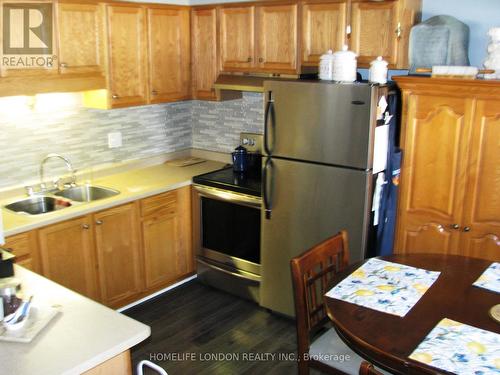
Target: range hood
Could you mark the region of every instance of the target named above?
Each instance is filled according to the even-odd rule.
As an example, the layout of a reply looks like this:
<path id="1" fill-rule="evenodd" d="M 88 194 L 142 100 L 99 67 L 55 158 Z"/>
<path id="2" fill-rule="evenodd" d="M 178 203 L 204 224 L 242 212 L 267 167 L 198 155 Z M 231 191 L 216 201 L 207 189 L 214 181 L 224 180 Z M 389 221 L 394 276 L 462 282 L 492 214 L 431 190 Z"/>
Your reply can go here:
<path id="1" fill-rule="evenodd" d="M 219 100 L 228 100 L 237 99 L 242 97 L 242 92 L 263 92 L 264 81 L 271 80 L 296 79 L 300 77 L 297 75 L 263 74 L 247 75 L 249 74 L 220 74 L 214 84 L 218 101 Z"/>

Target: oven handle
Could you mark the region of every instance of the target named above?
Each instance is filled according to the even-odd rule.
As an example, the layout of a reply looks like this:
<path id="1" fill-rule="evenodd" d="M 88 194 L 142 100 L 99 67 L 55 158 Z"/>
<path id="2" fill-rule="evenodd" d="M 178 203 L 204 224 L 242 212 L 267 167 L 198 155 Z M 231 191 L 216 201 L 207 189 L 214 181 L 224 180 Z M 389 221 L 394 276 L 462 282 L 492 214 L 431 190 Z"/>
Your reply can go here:
<path id="1" fill-rule="evenodd" d="M 261 198 L 248 195 L 240 194 L 224 190 L 208 187 L 203 186 L 196 184 L 192 185 L 197 191 L 201 195 L 210 198 L 231 202 L 237 203 L 255 208 L 261 208 Z"/>
<path id="2" fill-rule="evenodd" d="M 271 220 L 272 207 L 273 201 L 272 203 L 273 185 L 273 168 L 272 159 L 268 157 L 266 160 L 263 170 L 262 180 L 263 188 L 263 202 L 265 217 L 267 220 Z"/>
<path id="3" fill-rule="evenodd" d="M 201 258 L 197 258 L 197 261 L 205 265 L 206 266 L 226 274 L 246 280 L 251 280 L 256 282 L 260 282 L 260 278 L 259 277 L 252 274 L 244 271 L 240 271 L 242 274 L 230 271 L 218 266 L 200 259 Z"/>

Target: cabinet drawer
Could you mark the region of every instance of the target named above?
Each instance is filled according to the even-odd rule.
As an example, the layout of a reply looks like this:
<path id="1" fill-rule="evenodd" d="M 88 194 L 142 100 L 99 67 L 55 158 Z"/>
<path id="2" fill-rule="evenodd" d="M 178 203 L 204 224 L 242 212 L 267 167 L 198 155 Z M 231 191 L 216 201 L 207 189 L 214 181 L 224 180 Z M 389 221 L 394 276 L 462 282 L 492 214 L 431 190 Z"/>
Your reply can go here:
<path id="1" fill-rule="evenodd" d="M 31 252 L 30 239 L 28 233 L 24 233 L 6 238 L 5 248 L 10 251 L 18 258 L 29 256 L 31 256 Z"/>
<path id="2" fill-rule="evenodd" d="M 171 191 L 169 192 L 163 193 L 152 197 L 141 200 L 141 216 L 143 217 L 153 215 L 160 215 L 175 214 L 177 211 L 177 191 Z"/>

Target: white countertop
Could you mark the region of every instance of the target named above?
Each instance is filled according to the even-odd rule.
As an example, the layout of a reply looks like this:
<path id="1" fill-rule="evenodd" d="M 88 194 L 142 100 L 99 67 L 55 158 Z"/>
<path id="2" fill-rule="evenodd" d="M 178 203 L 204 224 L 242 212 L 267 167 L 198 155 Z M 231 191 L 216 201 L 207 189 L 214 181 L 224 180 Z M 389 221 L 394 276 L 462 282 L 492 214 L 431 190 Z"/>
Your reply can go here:
<path id="1" fill-rule="evenodd" d="M 41 303 L 51 305 L 55 304 L 61 306 L 61 312 L 39 334 L 31 343 L 16 343 L 0 342 L 0 373 L 16 375 L 41 375 L 80 374 L 125 351 L 150 336 L 150 327 L 106 307 L 21 267 L 15 266 L 16 277 L 22 280 L 23 291 L 28 295 L 34 295 L 33 304 Z"/>

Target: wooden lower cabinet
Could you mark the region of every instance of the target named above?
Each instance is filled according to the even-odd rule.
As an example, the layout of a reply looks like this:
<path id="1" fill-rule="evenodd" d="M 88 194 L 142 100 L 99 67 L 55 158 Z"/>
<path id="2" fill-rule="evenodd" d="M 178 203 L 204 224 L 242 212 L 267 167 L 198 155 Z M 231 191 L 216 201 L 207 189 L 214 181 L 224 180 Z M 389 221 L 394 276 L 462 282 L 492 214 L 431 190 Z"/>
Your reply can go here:
<path id="1" fill-rule="evenodd" d="M 191 231 L 191 195 L 189 186 L 140 200 L 114 207 L 92 214 L 59 223 L 8 238 L 6 247 L 10 247 L 12 252 L 18 256 L 19 264 L 25 266 L 66 287 L 113 308 L 121 307 L 153 292 L 171 285 L 194 272 L 194 260 L 192 252 Z M 38 268 L 38 251 L 37 244 L 39 244 L 41 264 Z"/>
<path id="2" fill-rule="evenodd" d="M 40 247 L 43 275 L 52 280 L 66 287 L 93 299 L 98 299 L 96 269 L 95 257 L 90 217 L 86 216 L 55 224 L 38 230 Z"/>
<path id="3" fill-rule="evenodd" d="M 397 77 L 396 81 L 403 91 L 403 117 L 401 135 L 401 146 L 403 150 L 395 248 L 395 252 L 404 253 L 426 252 L 464 255 L 496 261 L 500 260 L 500 147 L 500 86 L 498 82 L 402 77 Z"/>
<path id="4" fill-rule="evenodd" d="M 93 221 L 95 225 L 95 246 L 97 255 L 98 271 L 101 300 L 107 306 L 118 307 L 130 301 L 130 297 L 140 293 L 142 289 L 140 256 L 139 233 L 137 223 L 137 212 L 135 202 L 102 211 L 93 215 Z"/>
<path id="5" fill-rule="evenodd" d="M 35 272 L 40 272 L 40 264 L 38 244 L 36 234 L 33 230 L 32 232 L 27 232 L 12 236 L 6 238 L 6 242 L 4 246 L 5 249 L 15 255 L 15 263 Z"/>
<path id="6" fill-rule="evenodd" d="M 144 259 L 146 288 L 151 290 L 160 288 L 178 280 L 193 272 L 193 262 L 191 241 L 190 200 L 190 186 L 142 200 L 141 204 L 143 215 L 141 220 L 142 224 Z"/>

